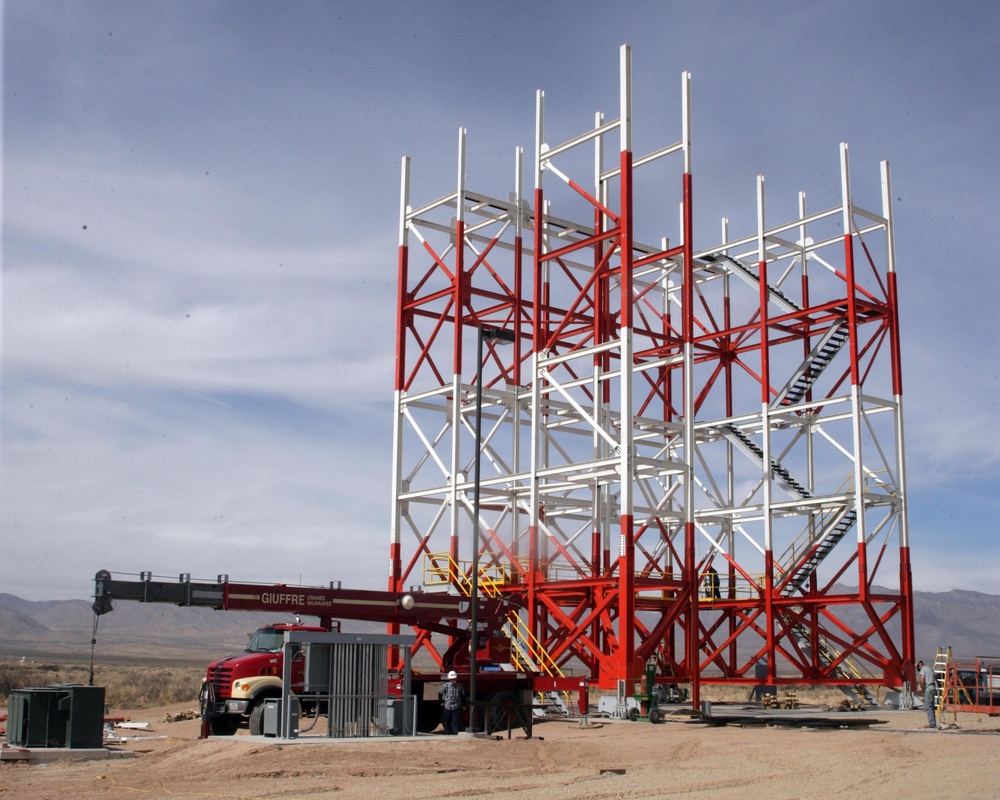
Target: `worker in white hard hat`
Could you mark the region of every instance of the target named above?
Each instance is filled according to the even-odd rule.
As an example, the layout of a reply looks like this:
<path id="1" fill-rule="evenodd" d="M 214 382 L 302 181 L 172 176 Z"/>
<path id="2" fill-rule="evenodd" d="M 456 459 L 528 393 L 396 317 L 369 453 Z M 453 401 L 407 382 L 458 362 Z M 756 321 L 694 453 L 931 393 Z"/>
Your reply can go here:
<path id="1" fill-rule="evenodd" d="M 442 684 L 439 690 L 439 695 L 442 705 L 442 722 L 445 735 L 455 735 L 459 732 L 461 720 L 462 711 L 466 703 L 466 697 L 464 687 L 457 681 L 458 675 L 453 669 L 447 673 L 447 683 Z"/>

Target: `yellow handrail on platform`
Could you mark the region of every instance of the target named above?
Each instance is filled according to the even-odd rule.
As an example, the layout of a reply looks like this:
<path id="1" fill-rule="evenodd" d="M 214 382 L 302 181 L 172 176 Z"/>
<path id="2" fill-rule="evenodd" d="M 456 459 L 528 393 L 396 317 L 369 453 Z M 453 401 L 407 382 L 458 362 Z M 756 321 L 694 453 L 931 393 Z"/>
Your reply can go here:
<path id="1" fill-rule="evenodd" d="M 564 673 L 523 620 L 518 610 L 510 610 L 503 629 L 512 644 L 512 660 L 516 667 L 523 671 L 537 671 L 551 677 L 565 677 Z M 454 585 L 464 596 L 472 596 L 471 564 L 468 571 L 447 553 L 426 553 L 424 560 L 424 585 Z M 479 569 L 478 585 L 481 592 L 492 600 L 502 598 L 502 588 L 509 580 L 509 573 L 493 565 L 488 565 Z M 568 692 L 563 692 L 568 709 L 571 698 Z"/>

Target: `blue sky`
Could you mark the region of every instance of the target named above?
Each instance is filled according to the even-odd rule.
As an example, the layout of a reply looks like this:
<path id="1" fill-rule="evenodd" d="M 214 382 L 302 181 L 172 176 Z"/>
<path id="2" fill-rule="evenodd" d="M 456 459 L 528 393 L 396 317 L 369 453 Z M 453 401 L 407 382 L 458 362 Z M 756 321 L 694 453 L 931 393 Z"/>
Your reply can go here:
<path id="1" fill-rule="evenodd" d="M 994 3 L 875 2 L 800 3 L 158 2 L 8 2 L 3 11 L 3 245 L 0 404 L 0 589 L 30 599 L 86 597 L 98 568 L 241 579 L 384 587 L 388 553 L 393 339 L 400 158 L 413 157 L 413 203 L 435 199 L 453 188 L 458 127 L 469 128 L 469 186 L 502 197 L 511 187 L 514 147 L 533 145 L 534 90 L 545 89 L 547 122 L 555 141 L 590 127 L 596 110 L 617 114 L 618 46 L 632 44 L 638 153 L 643 129 L 666 141 L 657 126 L 675 124 L 682 70 L 692 71 L 696 217 L 714 240 L 722 214 L 738 225 L 755 214 L 755 176 L 766 175 L 769 207 L 793 215 L 799 189 L 818 199 L 839 192 L 838 144 L 849 142 L 854 192 L 877 209 L 878 161 L 892 162 L 902 326 L 911 532 L 917 589 L 998 591 L 997 343 L 993 309 L 1000 287 L 989 241 L 997 220 L 1000 12 Z"/>

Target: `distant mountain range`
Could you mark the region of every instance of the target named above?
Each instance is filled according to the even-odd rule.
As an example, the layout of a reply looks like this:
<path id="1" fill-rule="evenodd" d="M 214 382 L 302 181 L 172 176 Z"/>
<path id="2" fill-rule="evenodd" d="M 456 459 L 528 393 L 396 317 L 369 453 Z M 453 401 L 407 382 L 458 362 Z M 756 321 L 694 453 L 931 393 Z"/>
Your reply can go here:
<path id="1" fill-rule="evenodd" d="M 267 623 L 292 621 L 292 615 L 260 612 L 226 611 L 205 608 L 118 601 L 110 613 L 97 618 L 96 641 L 96 657 L 111 656 L 127 660 L 206 660 L 245 648 L 250 633 Z M 89 659 L 95 619 L 90 600 L 28 601 L 9 594 L 0 593 L 0 657 L 32 658 L 51 657 Z M 344 624 L 344 630 L 372 630 L 366 623 Z M 384 633 L 384 625 L 379 625 L 376 630 Z"/>
<path id="2" fill-rule="evenodd" d="M 289 615 L 254 612 L 231 611 L 118 601 L 113 612 L 98 618 L 96 657 L 113 656 L 117 658 L 142 660 L 157 659 L 206 660 L 224 653 L 243 649 L 251 632 L 265 623 L 291 620 Z M 90 600 L 30 601 L 0 592 L 0 657 L 67 657 L 89 659 L 94 619 Z M 955 655 L 963 658 L 979 655 L 1000 656 L 1000 596 L 970 591 L 955 590 L 941 593 L 916 592 L 914 599 L 915 632 L 918 657 L 929 660 L 939 646 L 951 646 Z M 384 632 L 383 624 L 344 623 L 344 630 Z M 859 626 L 861 621 L 844 616 L 847 623 Z"/>

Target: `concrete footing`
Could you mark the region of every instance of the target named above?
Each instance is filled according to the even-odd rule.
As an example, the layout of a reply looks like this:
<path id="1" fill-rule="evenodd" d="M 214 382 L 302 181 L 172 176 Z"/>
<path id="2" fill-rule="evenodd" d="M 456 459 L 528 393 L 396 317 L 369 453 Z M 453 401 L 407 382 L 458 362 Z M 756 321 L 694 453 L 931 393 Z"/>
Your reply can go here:
<path id="1" fill-rule="evenodd" d="M 102 748 L 27 748 L 7 746 L 0 749 L 0 762 L 17 762 L 40 763 L 61 760 L 108 760 L 134 757 L 135 753 L 131 751 Z"/>

